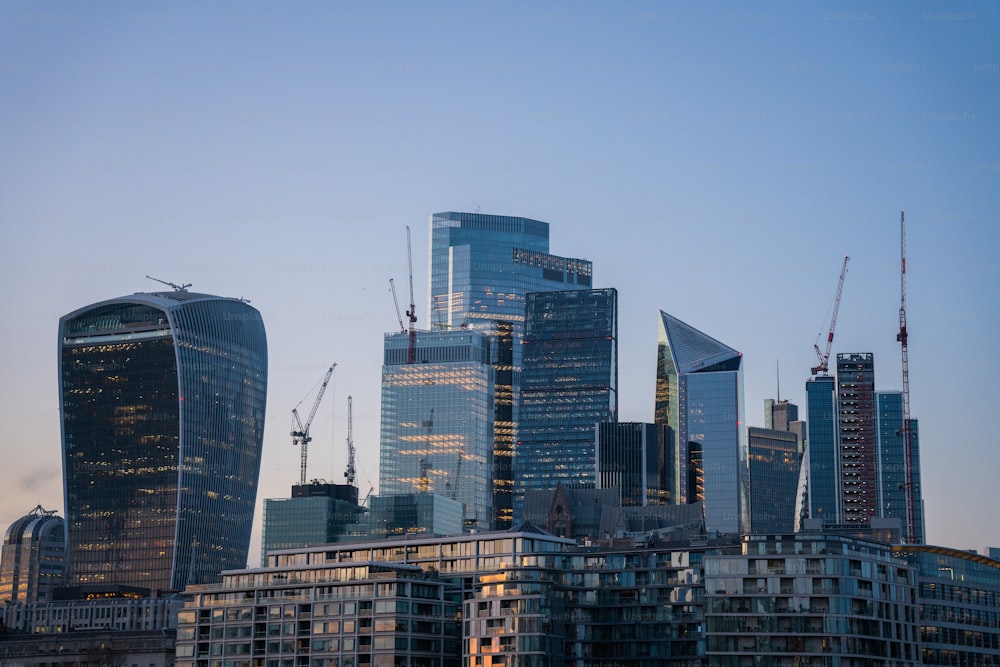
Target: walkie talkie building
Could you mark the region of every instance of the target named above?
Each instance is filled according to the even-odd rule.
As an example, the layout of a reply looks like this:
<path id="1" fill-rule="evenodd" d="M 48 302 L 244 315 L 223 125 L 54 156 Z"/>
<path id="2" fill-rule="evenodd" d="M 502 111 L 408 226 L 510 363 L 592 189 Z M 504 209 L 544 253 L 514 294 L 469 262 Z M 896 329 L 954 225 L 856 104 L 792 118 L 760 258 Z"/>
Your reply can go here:
<path id="1" fill-rule="evenodd" d="M 59 319 L 59 369 L 67 543 L 67 583 L 78 585 L 128 585 L 162 591 L 183 589 L 187 584 L 217 581 L 221 570 L 245 567 L 251 536 L 263 438 L 267 375 L 267 345 L 260 313 L 243 300 L 179 291 L 139 293 L 86 306 Z"/>

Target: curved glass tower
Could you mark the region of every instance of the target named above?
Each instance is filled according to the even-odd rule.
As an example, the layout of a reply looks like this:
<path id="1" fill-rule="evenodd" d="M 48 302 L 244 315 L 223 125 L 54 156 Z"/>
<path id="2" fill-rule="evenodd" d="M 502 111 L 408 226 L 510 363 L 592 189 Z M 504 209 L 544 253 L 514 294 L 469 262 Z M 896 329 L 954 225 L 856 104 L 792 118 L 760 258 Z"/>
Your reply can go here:
<path id="1" fill-rule="evenodd" d="M 68 584 L 125 585 L 160 590 L 182 590 L 187 584 L 217 581 L 222 570 L 246 566 L 258 482 L 264 423 L 267 373 L 266 337 L 260 314 L 243 300 L 180 291 L 143 294 L 139 293 L 90 305 L 62 317 L 59 326 L 59 367 L 67 538 Z"/>
<path id="2" fill-rule="evenodd" d="M 65 524 L 63 518 L 56 516 L 54 511 L 46 511 L 40 505 L 10 525 L 5 534 L 0 559 L 0 601 L 27 603 L 49 600 L 53 588 L 60 584 L 64 566 Z"/>

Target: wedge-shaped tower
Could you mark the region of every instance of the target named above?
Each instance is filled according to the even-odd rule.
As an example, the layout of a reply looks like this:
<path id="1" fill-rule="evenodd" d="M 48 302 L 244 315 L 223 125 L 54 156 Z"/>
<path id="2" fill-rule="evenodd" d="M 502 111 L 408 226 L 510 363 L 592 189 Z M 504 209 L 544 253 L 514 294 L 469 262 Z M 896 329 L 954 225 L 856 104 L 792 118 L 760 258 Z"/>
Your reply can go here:
<path id="1" fill-rule="evenodd" d="M 747 448 L 743 417 L 744 407 L 741 353 L 661 310 L 659 320 L 655 420 L 661 427 L 662 449 L 667 460 L 666 479 L 661 484 L 670 491 L 671 502 L 680 505 L 704 500 L 707 530 L 734 534 L 749 531 L 749 508 Z"/>

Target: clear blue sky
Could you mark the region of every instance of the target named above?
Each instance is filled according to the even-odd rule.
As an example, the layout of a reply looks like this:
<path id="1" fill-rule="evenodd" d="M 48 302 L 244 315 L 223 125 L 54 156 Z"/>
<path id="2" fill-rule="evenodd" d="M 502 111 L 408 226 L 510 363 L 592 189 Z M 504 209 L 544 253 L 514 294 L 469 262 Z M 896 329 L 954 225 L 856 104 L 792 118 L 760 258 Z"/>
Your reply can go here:
<path id="1" fill-rule="evenodd" d="M 874 352 L 878 389 L 899 389 L 899 211 L 906 209 L 912 412 L 920 421 L 928 540 L 961 549 L 1000 544 L 1000 441 L 996 429 L 1000 287 L 1000 7 L 995 3 L 845 3 L 830 9 L 810 3 L 385 3 L 103 3 L 7 1 L 0 6 L 0 332 L 0 449 L 8 480 L 0 499 L 0 528 L 39 504 L 63 512 L 56 370 L 57 319 L 80 305 L 158 287 L 147 274 L 212 293 L 247 298 L 263 313 L 270 345 L 269 401 L 260 498 L 285 496 L 298 477 L 298 452 L 289 442 L 290 411 L 337 361 L 335 378 L 314 425 L 309 476 L 343 480 L 347 396 L 352 393 L 360 486 L 377 482 L 381 335 L 397 327 L 387 279 L 406 289 L 406 225 L 412 226 L 418 315 L 425 314 L 428 214 L 463 209 L 550 221 L 553 253 L 593 260 L 596 287 L 617 287 L 620 295 L 620 413 L 625 420 L 652 420 L 657 309 L 663 309 L 744 353 L 748 423 L 763 426 L 763 400 L 776 394 L 775 364 L 780 361 L 781 395 L 801 405 L 818 335 L 825 333 L 842 257 L 851 256 L 833 352 Z"/>

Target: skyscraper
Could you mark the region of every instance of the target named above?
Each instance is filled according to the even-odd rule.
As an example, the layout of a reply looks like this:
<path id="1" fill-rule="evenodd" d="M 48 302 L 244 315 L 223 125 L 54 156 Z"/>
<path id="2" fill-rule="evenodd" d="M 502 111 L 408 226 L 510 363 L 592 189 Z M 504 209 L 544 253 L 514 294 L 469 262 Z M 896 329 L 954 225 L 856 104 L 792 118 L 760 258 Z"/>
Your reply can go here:
<path id="1" fill-rule="evenodd" d="M 525 491 L 554 489 L 558 483 L 594 488 L 596 482 L 595 431 L 597 422 L 617 421 L 617 291 L 609 289 L 536 292 L 527 294 L 522 376 L 519 401 L 520 409 L 514 460 L 515 499 L 515 522 L 521 516 Z"/>
<path id="2" fill-rule="evenodd" d="M 800 459 L 798 449 L 798 436 L 791 431 L 748 427 L 751 523 L 751 530 L 755 533 L 783 534 L 793 532 L 795 523 L 796 499 L 800 468 Z"/>
<path id="3" fill-rule="evenodd" d="M 430 217 L 430 240 L 428 310 L 431 327 L 466 328 L 484 332 L 495 339 L 492 363 L 495 370 L 494 442 L 493 447 L 494 527 L 505 529 L 511 527 L 513 480 L 512 462 L 514 438 L 518 420 L 517 398 L 520 390 L 521 342 L 524 332 L 525 296 L 528 292 L 588 288 L 592 287 L 592 264 L 586 260 L 565 258 L 549 254 L 549 224 L 528 218 L 475 213 L 443 212 Z"/>
<path id="4" fill-rule="evenodd" d="M 906 485 L 903 425 L 903 397 L 900 391 L 876 391 L 877 481 L 879 492 L 879 516 L 899 518 L 906 526 Z M 912 476 L 914 487 L 915 540 L 920 544 L 925 542 L 922 495 L 920 481 L 918 420 L 910 418 L 910 426 L 912 449 Z"/>
<path id="5" fill-rule="evenodd" d="M 243 300 L 177 290 L 172 292 L 139 293 L 89 305 L 62 317 L 59 324 L 59 368 L 69 584 L 132 585 L 157 590 L 182 590 L 187 584 L 218 580 L 220 571 L 246 565 L 254 512 L 264 425 L 267 375 L 267 345 L 260 313 Z"/>
<path id="6" fill-rule="evenodd" d="M 660 311 L 657 365 L 655 422 L 664 427 L 665 451 L 670 462 L 667 481 L 674 504 L 683 504 L 704 500 L 707 529 L 732 534 L 750 530 L 748 465 L 743 413 L 742 354 L 674 317 Z"/>
<path id="7" fill-rule="evenodd" d="M 266 555 L 269 551 L 337 542 L 366 536 L 367 528 L 363 508 L 358 506 L 358 488 L 352 485 L 331 484 L 315 480 L 309 484 L 292 486 L 292 498 L 273 498 L 264 500 L 261 562 L 266 562 Z"/>
<path id="8" fill-rule="evenodd" d="M 493 397 L 495 372 L 490 363 L 490 338 L 476 330 L 416 331 L 415 351 L 416 363 L 408 363 L 409 336 L 401 333 L 386 334 L 382 380 L 382 400 L 380 462 L 380 495 L 384 497 L 420 493 L 436 494 L 465 504 L 465 521 L 472 525 L 489 525 L 492 515 Z"/>
<path id="9" fill-rule="evenodd" d="M 664 482 L 666 478 L 666 461 L 661 448 L 662 438 L 658 437 L 658 429 L 655 424 L 631 422 L 602 422 L 597 425 L 596 472 L 598 489 L 617 489 L 619 504 L 624 507 L 669 504 L 669 494 Z"/>
<path id="10" fill-rule="evenodd" d="M 874 391 L 874 362 L 872 353 L 837 354 L 837 380 L 838 456 L 841 516 L 840 523 L 865 523 L 872 517 L 879 516 L 875 427 Z"/>
<path id="11" fill-rule="evenodd" d="M 27 603 L 49 600 L 53 588 L 61 584 L 65 560 L 65 522 L 52 511 L 46 511 L 40 505 L 26 515 L 18 519 L 6 531 L 0 556 L 0 602 Z"/>
<path id="12" fill-rule="evenodd" d="M 809 517 L 817 519 L 822 519 L 830 523 L 839 523 L 839 473 L 837 435 L 836 381 L 833 376 L 821 375 L 809 379 L 806 384 L 807 408 L 807 451 L 803 460 L 808 462 L 808 495 Z"/>

